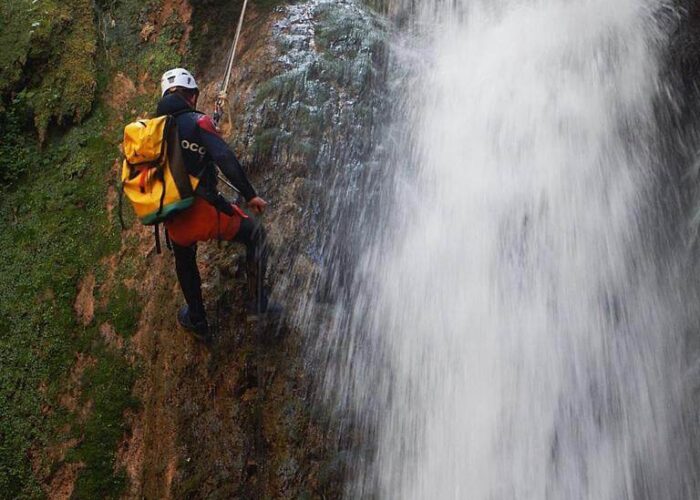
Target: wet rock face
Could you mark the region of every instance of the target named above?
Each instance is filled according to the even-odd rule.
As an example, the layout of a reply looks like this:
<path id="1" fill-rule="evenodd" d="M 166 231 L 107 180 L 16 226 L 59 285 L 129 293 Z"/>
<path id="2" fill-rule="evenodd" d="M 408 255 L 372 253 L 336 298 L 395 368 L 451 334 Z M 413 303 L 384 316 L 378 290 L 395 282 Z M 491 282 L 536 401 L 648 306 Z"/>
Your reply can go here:
<path id="1" fill-rule="evenodd" d="M 668 61 L 670 66 L 678 75 L 683 83 L 684 92 L 692 91 L 697 92 L 697 82 L 700 75 L 700 3 L 688 0 L 680 0 L 678 4 L 678 11 L 675 17 L 676 27 L 672 36 L 672 42 Z"/>
<path id="2" fill-rule="evenodd" d="M 386 116 L 384 80 L 386 25 L 357 1 L 314 0 L 265 11 L 251 7 L 232 84 L 230 124 L 232 141 L 260 194 L 272 203 L 264 221 L 274 245 L 270 283 L 277 298 L 287 306 L 292 318 L 282 329 L 247 325 L 244 316 L 245 279 L 237 268 L 244 251 L 235 245 L 201 245 L 200 262 L 209 317 L 216 330 L 214 345 L 208 351 L 186 337 L 175 325 L 174 316 L 180 296 L 170 275 L 171 303 L 136 337 L 145 372 L 137 388 L 144 408 L 133 420 L 134 432 L 125 454 L 131 481 L 129 496 L 195 498 L 340 498 L 349 449 L 347 434 L 316 395 L 316 365 L 309 363 L 305 343 L 318 337 L 318 323 L 310 323 L 302 311 L 308 297 L 330 300 L 338 293 L 339 274 L 330 275 L 330 268 L 352 270 L 351 238 L 361 229 L 352 225 L 352 216 L 379 166 L 373 159 L 379 124 Z M 222 62 L 214 57 L 204 70 L 202 109 L 209 109 Z M 164 262 L 163 274 L 173 262 Z"/>
<path id="3" fill-rule="evenodd" d="M 273 38 L 280 52 L 278 60 L 283 72 L 259 86 L 252 114 L 260 116 L 255 131 L 255 150 L 260 159 L 273 160 L 278 163 L 300 162 L 316 168 L 355 163 L 370 153 L 381 104 L 380 88 L 383 77 L 384 38 L 386 29 L 377 18 L 351 1 L 331 2 L 318 0 L 287 7 L 283 10 L 284 16 L 273 25 Z"/>
<path id="4" fill-rule="evenodd" d="M 699 173 L 695 166 L 697 153 L 696 148 L 698 133 L 698 112 L 700 108 L 700 37 L 700 4 L 692 0 L 677 0 L 673 9 L 665 9 L 658 15 L 660 24 L 669 34 L 668 48 L 662 59 L 666 90 L 659 98 L 657 113 L 660 128 L 665 132 L 661 136 L 662 159 L 669 177 L 663 184 L 666 191 L 659 196 L 660 204 L 664 205 L 664 200 L 677 200 L 668 204 L 663 224 L 667 225 L 669 233 L 674 231 L 683 232 L 687 230 L 688 220 L 700 205 L 696 187 Z"/>
<path id="5" fill-rule="evenodd" d="M 294 328 L 300 333 L 308 380 L 311 384 L 315 418 L 327 432 L 333 446 L 318 470 L 318 481 L 343 486 L 352 482 L 350 465 L 371 456 L 372 429 L 359 429 L 351 411 L 333 393 L 334 380 L 341 385 L 334 367 L 348 350 L 343 346 L 342 329 L 335 322 L 348 320 L 350 316 L 339 313 L 354 292 L 354 275 L 365 248 L 363 242 L 384 229 L 373 223 L 382 207 L 383 191 L 391 189 L 383 157 L 384 135 L 392 113 L 389 76 L 392 64 L 388 59 L 390 31 L 389 22 L 358 2 L 350 1 L 314 0 L 280 9 L 281 18 L 274 23 L 271 34 L 276 46 L 279 73 L 261 84 L 246 110 L 252 118 L 251 159 L 255 165 L 274 165 L 273 178 L 265 177 L 266 188 L 275 182 L 294 186 L 288 191 L 279 193 L 291 209 L 271 220 L 270 227 L 277 249 L 276 292 L 289 303 Z"/>
<path id="6" fill-rule="evenodd" d="M 680 236 L 687 257 L 693 263 L 696 276 L 700 271 L 700 187 L 700 172 L 697 147 L 700 141 L 700 3 L 693 0 L 677 0 L 678 11 L 666 60 L 669 83 L 673 92 L 671 102 L 667 104 L 671 118 L 664 116 L 666 164 L 678 188 L 664 193 L 666 200 L 674 199 L 675 209 L 667 210 L 674 215 L 681 211 L 675 223 L 667 226 L 670 235 L 674 228 Z M 686 416 L 689 430 L 686 437 L 693 443 L 694 454 L 693 459 L 696 466 L 700 463 L 700 428 L 696 425 L 700 418 L 700 394 L 698 377 L 693 376 L 693 396 L 688 398 Z M 700 333 L 696 328 L 687 333 L 688 351 L 694 353 L 700 352 Z"/>
<path id="7" fill-rule="evenodd" d="M 375 229 L 362 223 L 378 206 L 384 172 L 379 145 L 391 111 L 387 79 L 389 26 L 385 20 L 359 2 L 348 0 L 313 0 L 278 8 L 271 29 L 271 41 L 274 47 L 275 73 L 257 86 L 246 107 L 247 134 L 238 137 L 247 147 L 250 163 L 261 181 L 262 188 L 277 205 L 266 221 L 276 249 L 273 277 L 275 294 L 288 305 L 297 341 L 306 347 L 298 352 L 306 359 L 304 384 L 311 394 L 307 404 L 313 405 L 313 418 L 327 433 L 331 453 L 318 465 L 318 482 L 340 485 L 351 453 L 366 436 L 357 436 L 348 417 L 331 411 L 327 401 L 319 401 L 317 384 L 324 379 L 326 364 L 317 358 L 326 354 L 333 348 L 314 344 L 323 336 L 319 330 L 329 328 L 327 311 L 337 307 L 351 291 L 350 283 L 362 249 L 361 240 Z M 293 400 L 287 413 L 292 420 L 281 427 L 293 429 Z M 291 461 L 279 471 L 292 471 Z M 310 465 L 301 461 L 301 470 Z"/>
<path id="8" fill-rule="evenodd" d="M 278 18 L 272 26 L 271 40 L 276 49 L 277 73 L 259 85 L 246 110 L 249 121 L 247 143 L 252 164 L 256 166 L 268 165 L 263 185 L 278 199 L 285 187 L 292 186 L 285 220 L 274 220 L 270 225 L 274 235 L 276 226 L 284 228 L 287 238 L 277 246 L 284 249 L 281 259 L 283 265 L 292 266 L 303 261 L 312 266 L 317 274 L 315 279 L 342 280 L 341 274 L 350 270 L 337 264 L 350 263 L 356 257 L 339 254 L 357 246 L 350 243 L 357 228 L 353 226 L 354 214 L 363 209 L 368 184 L 379 169 L 379 165 L 371 162 L 378 139 L 379 125 L 386 117 L 387 105 L 385 83 L 387 26 L 378 16 L 354 1 L 314 0 L 281 8 L 277 12 Z M 319 282 L 312 280 L 311 288 L 325 288 Z M 308 266 L 299 272 L 308 273 Z M 329 263 L 334 263 L 332 274 Z"/>

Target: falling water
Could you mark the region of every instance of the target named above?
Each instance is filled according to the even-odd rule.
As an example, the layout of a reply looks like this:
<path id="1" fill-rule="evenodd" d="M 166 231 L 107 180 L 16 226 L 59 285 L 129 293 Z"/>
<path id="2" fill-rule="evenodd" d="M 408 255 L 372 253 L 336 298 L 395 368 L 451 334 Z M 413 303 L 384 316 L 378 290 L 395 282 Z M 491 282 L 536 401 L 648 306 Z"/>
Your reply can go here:
<path id="1" fill-rule="evenodd" d="M 665 41 L 656 19 L 662 6 L 658 0 L 423 0 L 410 10 L 409 31 L 397 43 L 395 61 L 406 51 L 420 65 L 397 98 L 402 120 L 391 137 L 391 191 L 377 218 L 357 275 L 356 294 L 336 324 L 334 348 L 342 348 L 346 372 L 329 371 L 335 389 L 352 402 L 362 428 L 371 430 L 372 458 L 356 467 L 348 496 L 405 499 L 697 499 L 689 439 L 685 436 L 682 338 L 689 325 L 678 270 L 658 239 L 653 194 L 658 178 L 657 123 L 652 106 L 660 91 L 658 55 Z"/>

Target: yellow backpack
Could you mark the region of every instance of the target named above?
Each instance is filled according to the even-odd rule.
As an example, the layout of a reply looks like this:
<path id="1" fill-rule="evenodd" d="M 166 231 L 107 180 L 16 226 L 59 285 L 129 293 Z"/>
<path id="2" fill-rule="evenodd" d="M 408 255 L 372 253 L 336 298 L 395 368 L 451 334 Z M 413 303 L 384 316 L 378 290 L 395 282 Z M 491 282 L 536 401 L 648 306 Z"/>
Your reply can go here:
<path id="1" fill-rule="evenodd" d="M 199 179 L 187 173 L 180 144 L 175 118 L 171 116 L 163 116 L 158 118 L 139 120 L 125 126 L 123 146 L 125 158 L 122 169 L 121 180 L 122 193 L 129 199 L 140 222 L 145 225 L 157 225 L 167 220 L 176 214 L 190 207 L 194 201 L 195 191 L 199 183 Z"/>

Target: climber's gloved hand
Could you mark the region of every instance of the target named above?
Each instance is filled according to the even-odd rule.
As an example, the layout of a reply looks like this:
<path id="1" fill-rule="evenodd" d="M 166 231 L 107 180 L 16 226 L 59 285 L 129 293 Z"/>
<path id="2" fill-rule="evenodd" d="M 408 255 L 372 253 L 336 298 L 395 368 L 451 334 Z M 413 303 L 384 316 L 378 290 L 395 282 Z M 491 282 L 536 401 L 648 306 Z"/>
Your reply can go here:
<path id="1" fill-rule="evenodd" d="M 268 204 L 265 200 L 257 196 L 247 202 L 248 207 L 251 211 L 257 215 L 262 214 L 265 210 Z"/>

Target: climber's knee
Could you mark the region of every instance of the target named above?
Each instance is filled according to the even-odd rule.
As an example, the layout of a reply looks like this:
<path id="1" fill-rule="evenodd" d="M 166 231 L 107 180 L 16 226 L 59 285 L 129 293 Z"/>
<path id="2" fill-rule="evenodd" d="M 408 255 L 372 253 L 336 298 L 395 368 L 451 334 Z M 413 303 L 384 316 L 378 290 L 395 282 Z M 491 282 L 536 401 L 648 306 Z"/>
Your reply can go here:
<path id="1" fill-rule="evenodd" d="M 257 261 L 266 258 L 268 253 L 267 234 L 265 228 L 259 220 L 249 217 L 241 221 L 239 231 L 234 240 L 234 241 L 245 244 L 247 249 L 248 258 Z"/>

